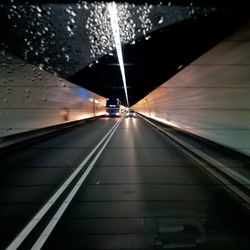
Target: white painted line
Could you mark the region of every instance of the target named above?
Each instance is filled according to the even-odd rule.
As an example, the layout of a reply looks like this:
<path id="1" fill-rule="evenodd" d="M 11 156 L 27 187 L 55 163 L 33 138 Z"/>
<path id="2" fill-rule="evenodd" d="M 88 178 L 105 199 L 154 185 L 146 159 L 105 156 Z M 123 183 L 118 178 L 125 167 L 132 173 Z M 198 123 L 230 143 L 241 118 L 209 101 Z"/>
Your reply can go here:
<path id="1" fill-rule="evenodd" d="M 116 126 L 103 145 L 88 167 L 79 180 L 73 188 L 60 207 L 54 216 L 48 224 L 31 249 L 31 250 L 35 250 L 43 248 L 42 247 L 60 219 L 67 208 L 79 189 L 86 178 L 94 166 L 94 165 L 100 156 L 103 151 L 115 132 L 119 125 L 120 124 L 116 124 Z"/>
<path id="2" fill-rule="evenodd" d="M 250 180 L 247 178 L 241 175 L 232 169 L 231 169 L 222 163 L 209 156 L 205 154 L 201 151 L 195 148 L 189 144 L 165 131 L 165 130 L 159 127 L 147 119 L 140 115 L 140 117 L 162 132 L 167 135 L 174 140 L 173 141 L 171 140 L 172 143 L 177 146 L 180 150 L 204 167 L 204 164 L 195 157 L 190 154 L 185 150 L 179 147 L 179 145 L 174 142 L 174 141 L 176 141 L 181 145 L 187 148 L 195 154 L 197 155 L 227 175 L 241 184 L 248 189 L 250 189 Z M 236 193 L 243 199 L 248 203 L 250 203 L 250 199 L 248 195 L 245 194 L 239 189 L 230 183 L 223 177 L 219 175 L 213 170 L 210 167 L 206 166 L 205 169 L 215 176 L 221 181 L 229 187 L 227 188 L 229 188 Z"/>
<path id="3" fill-rule="evenodd" d="M 109 131 L 83 161 L 62 185 L 46 203 L 33 218 L 17 236 L 10 244 L 6 249 L 7 250 L 11 250 L 16 249 L 19 247 L 29 234 L 43 217 L 51 207 L 57 200 L 64 191 L 82 169 L 92 156 L 98 149 L 101 145 L 116 128 L 118 126 L 121 119 L 119 119 L 115 124 Z"/>

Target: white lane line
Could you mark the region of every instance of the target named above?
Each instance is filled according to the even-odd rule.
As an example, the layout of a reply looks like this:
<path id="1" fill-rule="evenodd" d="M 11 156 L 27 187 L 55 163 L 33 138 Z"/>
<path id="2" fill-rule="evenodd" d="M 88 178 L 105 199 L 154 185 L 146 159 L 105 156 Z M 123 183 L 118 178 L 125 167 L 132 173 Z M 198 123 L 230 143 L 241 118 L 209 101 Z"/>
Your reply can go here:
<path id="1" fill-rule="evenodd" d="M 191 151 L 196 155 L 197 155 L 221 171 L 225 174 L 229 176 L 236 181 L 241 184 L 248 189 L 250 189 L 250 180 L 247 178 L 238 173 L 232 169 L 231 169 L 222 163 L 206 154 L 180 139 L 175 136 L 172 135 L 145 118 L 140 115 L 140 117 L 162 132 L 167 135 L 174 140 L 172 143 L 174 144 L 182 151 L 194 160 L 198 161 L 197 160 L 194 156 L 192 156 L 185 150 L 179 147 L 174 141 L 178 141 L 178 143 Z M 221 181 L 225 184 L 227 184 L 228 189 L 229 188 L 236 193 L 243 199 L 248 203 L 250 203 L 250 199 L 248 195 L 245 194 L 235 186 L 231 184 L 232 185 L 228 185 L 229 182 L 223 177 L 220 175 L 214 173 L 216 172 L 207 166 L 206 165 L 206 170 L 213 174 L 215 176 Z M 204 163 L 200 165 L 204 166 Z"/>
<path id="2" fill-rule="evenodd" d="M 48 224 L 31 249 L 31 250 L 35 250 L 43 248 L 42 247 L 60 219 L 67 208 L 79 189 L 90 172 L 94 166 L 94 165 L 102 153 L 108 143 L 112 137 L 119 125 L 118 123 L 103 145 L 86 170 L 73 188 L 60 207 L 54 216 Z"/>
<path id="3" fill-rule="evenodd" d="M 6 250 L 10 250 L 17 249 L 27 237 L 29 234 L 43 217 L 51 207 L 57 200 L 64 191 L 72 181 L 75 177 L 82 169 L 92 156 L 111 133 L 113 135 L 112 131 L 116 130 L 117 126 L 118 126 L 121 119 L 119 119 L 115 124 L 103 138 L 89 154 L 84 160 L 75 170 L 69 177 L 56 192 L 46 203 L 33 218 L 17 236 L 10 244 L 6 249 Z"/>

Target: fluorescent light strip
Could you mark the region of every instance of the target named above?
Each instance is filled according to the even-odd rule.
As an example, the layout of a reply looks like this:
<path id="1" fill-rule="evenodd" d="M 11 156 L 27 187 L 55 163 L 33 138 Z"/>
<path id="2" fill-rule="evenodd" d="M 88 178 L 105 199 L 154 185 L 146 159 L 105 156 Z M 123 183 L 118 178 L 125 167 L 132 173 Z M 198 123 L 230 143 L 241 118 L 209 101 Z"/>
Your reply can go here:
<path id="1" fill-rule="evenodd" d="M 110 2 L 112 3 L 108 3 L 108 7 L 110 18 L 111 23 L 111 27 L 113 32 L 115 43 L 119 63 L 122 77 L 124 88 L 127 104 L 128 108 L 129 106 L 129 105 L 127 89 L 126 81 L 125 72 L 123 60 L 123 56 L 122 52 L 120 36 L 119 29 L 118 19 L 116 3 L 114 2 Z"/>

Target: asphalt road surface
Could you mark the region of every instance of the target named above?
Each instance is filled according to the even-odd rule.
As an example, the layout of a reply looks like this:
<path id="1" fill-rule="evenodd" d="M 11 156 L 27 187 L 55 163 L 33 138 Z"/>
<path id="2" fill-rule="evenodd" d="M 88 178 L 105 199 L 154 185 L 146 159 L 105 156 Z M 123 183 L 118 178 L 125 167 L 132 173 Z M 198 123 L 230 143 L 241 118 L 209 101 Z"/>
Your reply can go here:
<path id="1" fill-rule="evenodd" d="M 147 122 L 139 118 L 103 118 L 89 122 L 58 136 L 31 145 L 1 157 L 0 194 L 0 248 L 4 249 L 9 246 L 9 249 L 40 249 L 36 246 L 41 238 L 45 239 L 42 245 L 42 249 L 200 249 L 250 249 L 250 212 L 221 183 L 207 173 Z M 22 235 L 23 239 L 17 248 L 10 245 L 18 238 L 18 234 L 30 223 L 48 201 L 74 172 L 79 166 L 83 166 L 79 173 L 65 189 L 55 202 L 38 221 L 31 231 Z M 76 185 L 86 171 L 90 173 L 84 177 L 81 185 Z M 100 141 L 111 130 L 109 140 Z M 71 191 L 77 186 L 75 194 L 71 196 Z M 66 204 L 65 209 L 61 210 L 61 204 Z M 59 219 L 56 211 L 62 211 Z M 82 162 L 89 156 L 86 165 Z M 65 202 L 70 197 L 70 202 Z M 54 227 L 48 226 L 54 223 Z"/>

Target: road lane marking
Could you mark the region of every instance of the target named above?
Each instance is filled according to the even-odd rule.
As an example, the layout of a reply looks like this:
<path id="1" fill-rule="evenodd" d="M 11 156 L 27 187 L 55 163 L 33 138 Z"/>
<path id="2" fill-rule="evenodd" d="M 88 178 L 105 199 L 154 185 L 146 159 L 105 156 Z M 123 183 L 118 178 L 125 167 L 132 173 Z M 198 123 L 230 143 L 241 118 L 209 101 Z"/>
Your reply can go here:
<path id="1" fill-rule="evenodd" d="M 203 152 L 180 139 L 161 128 L 142 116 L 140 115 L 141 119 L 142 118 L 153 126 L 155 127 L 163 133 L 170 137 L 172 139 L 171 142 L 175 145 L 184 153 L 197 162 L 209 172 L 213 175 L 223 183 L 235 193 L 249 204 L 250 204 L 250 200 L 249 196 L 240 190 L 240 189 L 233 185 L 229 185 L 229 183 L 225 178 L 214 171 L 214 170 L 207 166 L 205 168 L 204 163 L 203 163 L 194 156 L 193 156 L 184 149 L 179 147 L 178 143 L 186 148 L 187 148 L 196 155 L 197 155 L 210 164 L 218 169 L 226 175 L 231 177 L 231 178 L 239 183 L 245 187 L 245 188 L 250 189 L 250 180 L 247 178 L 238 173 L 232 169 L 230 169 L 225 165 L 217 160 L 204 153 Z"/>
<path id="2" fill-rule="evenodd" d="M 116 130 L 120 123 L 121 119 L 119 119 L 115 124 L 109 131 L 96 146 L 75 170 L 69 177 L 56 192 L 46 203 L 33 218 L 8 246 L 5 250 L 10 250 L 17 249 L 27 237 L 30 233 L 44 216 L 52 206 L 58 199 L 68 186 L 83 168 L 93 155 L 99 148 L 104 141 L 108 138 L 110 134 L 114 135 L 113 134 L 112 132 Z"/>
<path id="3" fill-rule="evenodd" d="M 118 123 L 103 145 L 86 170 L 73 188 L 60 207 L 46 227 L 35 243 L 31 249 L 31 250 L 35 250 L 43 248 L 42 247 L 60 219 L 67 208 L 79 189 L 82 185 L 84 181 L 87 177 L 91 170 L 93 169 L 94 165 L 100 156 L 110 140 L 115 132 L 119 125 L 119 123 Z"/>

